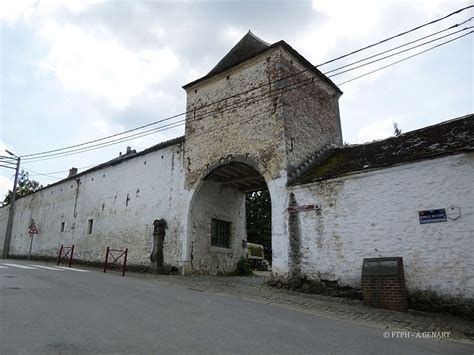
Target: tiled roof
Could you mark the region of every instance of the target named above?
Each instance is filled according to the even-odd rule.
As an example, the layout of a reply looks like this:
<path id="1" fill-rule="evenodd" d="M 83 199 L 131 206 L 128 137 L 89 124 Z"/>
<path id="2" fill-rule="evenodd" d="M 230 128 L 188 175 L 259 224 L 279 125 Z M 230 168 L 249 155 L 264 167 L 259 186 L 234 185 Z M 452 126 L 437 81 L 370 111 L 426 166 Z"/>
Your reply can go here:
<path id="1" fill-rule="evenodd" d="M 319 180 L 340 176 L 348 173 L 364 171 L 417 160 L 433 158 L 465 151 L 474 151 L 474 113 L 465 116 L 420 129 L 405 133 L 399 136 L 364 144 L 346 146 L 332 149 L 326 154 L 324 159 L 312 165 L 300 176 L 293 180 L 293 184 L 304 184 Z"/>

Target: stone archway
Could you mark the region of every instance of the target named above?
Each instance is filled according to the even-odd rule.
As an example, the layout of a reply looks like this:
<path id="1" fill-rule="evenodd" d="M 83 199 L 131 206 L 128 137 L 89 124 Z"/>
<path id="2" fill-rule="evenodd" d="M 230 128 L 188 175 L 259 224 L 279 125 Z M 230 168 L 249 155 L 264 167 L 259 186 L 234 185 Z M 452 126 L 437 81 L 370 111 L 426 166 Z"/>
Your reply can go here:
<path id="1" fill-rule="evenodd" d="M 243 161 L 233 160 L 223 160 L 209 167 L 197 185 L 190 203 L 188 221 L 188 242 L 190 271 L 198 273 L 215 274 L 223 274 L 234 270 L 239 259 L 247 254 L 246 246 L 247 236 L 246 231 L 245 198 L 246 193 L 268 189 L 267 183 L 263 175 L 259 172 L 257 164 L 252 163 L 247 160 Z"/>

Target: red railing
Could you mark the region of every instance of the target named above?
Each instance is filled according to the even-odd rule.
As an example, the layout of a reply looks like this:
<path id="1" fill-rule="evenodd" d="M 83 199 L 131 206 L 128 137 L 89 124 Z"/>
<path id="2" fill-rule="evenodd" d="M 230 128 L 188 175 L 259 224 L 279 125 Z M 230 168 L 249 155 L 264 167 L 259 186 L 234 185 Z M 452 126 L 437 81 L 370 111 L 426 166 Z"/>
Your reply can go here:
<path id="1" fill-rule="evenodd" d="M 62 245 L 61 244 L 58 256 L 57 265 L 58 265 L 62 262 L 60 261 L 66 259 L 69 254 L 69 267 L 71 267 L 73 259 L 74 245 L 73 245 L 70 247 L 65 247 Z"/>
<path id="2" fill-rule="evenodd" d="M 125 275 L 127 259 L 128 249 L 127 247 L 125 250 L 114 250 L 109 248 L 111 247 L 107 247 L 105 262 L 104 269 L 104 273 L 106 273 L 107 272 L 108 264 L 117 266 L 120 271 L 122 271 L 122 276 L 124 276 Z M 120 260 L 123 256 L 123 265 L 121 264 L 119 258 Z M 109 254 L 112 259 L 113 260 L 109 263 Z M 114 256 L 113 252 L 116 253 Z"/>

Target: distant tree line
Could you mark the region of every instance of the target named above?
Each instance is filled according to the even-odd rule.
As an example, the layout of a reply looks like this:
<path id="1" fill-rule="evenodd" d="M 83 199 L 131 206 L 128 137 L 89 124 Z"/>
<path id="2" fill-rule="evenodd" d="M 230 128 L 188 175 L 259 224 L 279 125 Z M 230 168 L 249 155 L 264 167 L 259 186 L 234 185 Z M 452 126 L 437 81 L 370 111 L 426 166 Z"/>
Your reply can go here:
<path id="1" fill-rule="evenodd" d="M 271 201 L 268 189 L 256 192 L 250 193 L 246 195 L 246 220 L 247 238 L 248 242 L 264 245 L 265 257 L 271 264 L 272 256 L 271 233 Z"/>
<path id="2" fill-rule="evenodd" d="M 16 200 L 20 197 L 25 196 L 42 188 L 43 186 L 38 182 L 29 178 L 29 173 L 21 169 L 18 179 L 15 197 Z M 2 204 L 10 204 L 13 194 L 12 190 L 9 190 L 4 199 Z"/>

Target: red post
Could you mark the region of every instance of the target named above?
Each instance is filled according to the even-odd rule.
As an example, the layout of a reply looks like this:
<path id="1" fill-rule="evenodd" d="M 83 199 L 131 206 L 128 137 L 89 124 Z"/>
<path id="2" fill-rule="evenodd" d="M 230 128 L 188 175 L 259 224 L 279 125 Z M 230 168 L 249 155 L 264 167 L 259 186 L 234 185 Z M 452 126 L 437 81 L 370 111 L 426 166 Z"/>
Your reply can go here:
<path id="1" fill-rule="evenodd" d="M 125 251 L 124 261 L 123 268 L 122 276 L 126 275 L 125 274 L 126 268 L 127 256 L 128 252 L 128 248 L 126 248 Z"/>
<path id="2" fill-rule="evenodd" d="M 61 264 L 60 263 L 62 253 L 63 249 L 63 245 L 61 245 L 60 248 L 59 254 L 58 256 L 57 265 Z"/>
<path id="3" fill-rule="evenodd" d="M 73 258 L 74 246 L 73 244 L 71 248 L 71 253 L 69 263 L 69 267 L 71 267 Z"/>
<path id="4" fill-rule="evenodd" d="M 106 273 L 107 267 L 108 258 L 109 252 L 109 247 L 107 247 L 106 254 L 105 264 L 104 269 L 104 273 Z"/>

